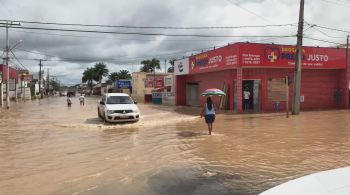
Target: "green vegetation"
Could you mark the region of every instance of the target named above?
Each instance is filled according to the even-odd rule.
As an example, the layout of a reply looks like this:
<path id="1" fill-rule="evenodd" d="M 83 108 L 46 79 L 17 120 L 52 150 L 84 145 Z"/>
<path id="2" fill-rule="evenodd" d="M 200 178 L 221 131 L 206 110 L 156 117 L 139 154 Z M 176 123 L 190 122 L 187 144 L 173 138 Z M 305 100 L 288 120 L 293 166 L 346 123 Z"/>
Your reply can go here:
<path id="1" fill-rule="evenodd" d="M 153 58 L 152 60 L 144 60 L 140 63 L 143 65 L 140 70 L 142 72 L 146 72 L 150 73 L 155 71 L 157 68 L 159 71 L 160 67 L 160 61 L 157 59 Z"/>

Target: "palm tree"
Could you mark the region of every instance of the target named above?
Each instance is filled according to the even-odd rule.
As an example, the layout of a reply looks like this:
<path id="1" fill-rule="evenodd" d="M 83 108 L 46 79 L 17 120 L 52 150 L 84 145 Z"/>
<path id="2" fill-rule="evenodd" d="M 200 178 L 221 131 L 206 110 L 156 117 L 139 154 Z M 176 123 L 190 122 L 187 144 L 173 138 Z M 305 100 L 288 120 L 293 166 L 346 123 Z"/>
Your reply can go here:
<path id="1" fill-rule="evenodd" d="M 95 73 L 94 75 L 95 71 L 94 68 L 92 68 L 88 67 L 83 73 L 82 81 L 83 83 L 87 82 L 88 86 L 90 87 L 90 91 L 92 91 L 93 83 L 94 77 L 95 79 Z"/>
<path id="2" fill-rule="evenodd" d="M 102 63 L 104 62 L 99 62 L 98 64 L 97 62 L 93 68 L 94 70 L 94 79 L 95 81 L 100 83 L 101 85 L 102 81 L 102 78 L 106 76 L 108 76 L 109 71 L 106 67 L 106 64 Z"/>
<path id="3" fill-rule="evenodd" d="M 131 75 L 128 70 L 120 70 L 118 74 L 120 80 L 121 79 L 126 79 L 130 80 L 132 78 Z"/>
<path id="4" fill-rule="evenodd" d="M 151 72 L 155 72 L 155 69 L 160 69 L 160 61 L 157 59 L 153 58 L 152 60 L 144 60 L 140 63 L 144 66 L 142 67 L 141 67 L 140 71 L 142 72 L 146 72 L 150 73 Z"/>
<path id="5" fill-rule="evenodd" d="M 118 80 L 119 78 L 119 73 L 117 72 L 113 72 L 109 74 L 108 77 L 107 83 L 111 84 Z"/>
<path id="6" fill-rule="evenodd" d="M 174 58 L 172 59 L 168 62 L 172 65 L 168 68 L 168 73 L 173 73 L 174 71 L 174 66 L 176 59 Z"/>

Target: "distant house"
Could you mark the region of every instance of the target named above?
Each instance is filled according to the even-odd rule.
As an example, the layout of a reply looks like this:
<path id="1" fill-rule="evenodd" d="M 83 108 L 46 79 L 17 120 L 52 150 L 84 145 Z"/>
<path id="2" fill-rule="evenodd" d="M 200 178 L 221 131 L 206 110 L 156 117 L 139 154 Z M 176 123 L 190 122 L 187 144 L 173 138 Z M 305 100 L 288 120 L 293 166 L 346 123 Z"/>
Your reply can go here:
<path id="1" fill-rule="evenodd" d="M 157 73 L 153 74 L 155 73 L 138 72 L 134 72 L 133 74 L 132 72 L 132 98 L 137 101 L 140 102 L 147 102 L 151 101 L 152 97 L 152 91 L 159 89 L 165 89 L 165 83 L 166 79 L 165 78 L 171 74 Z"/>
<path id="2" fill-rule="evenodd" d="M 16 91 L 18 79 L 18 70 L 15 69 L 10 66 L 9 69 L 9 92 L 10 98 L 16 98 Z M 3 64 L 0 64 L 0 69 L 1 79 L 0 79 L 2 83 L 6 83 L 8 79 L 7 76 L 7 66 Z M 5 95 L 6 91 L 6 85 L 3 85 L 4 93 Z M 4 95 L 4 99 L 6 96 Z"/>

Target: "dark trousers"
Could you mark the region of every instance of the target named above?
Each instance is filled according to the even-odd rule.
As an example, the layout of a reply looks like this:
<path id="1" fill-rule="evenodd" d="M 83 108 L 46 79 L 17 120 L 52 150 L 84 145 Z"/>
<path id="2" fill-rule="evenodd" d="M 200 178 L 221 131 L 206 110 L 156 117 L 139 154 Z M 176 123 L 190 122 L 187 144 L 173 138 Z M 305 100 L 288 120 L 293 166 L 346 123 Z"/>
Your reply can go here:
<path id="1" fill-rule="evenodd" d="M 243 110 L 245 111 L 249 110 L 250 105 L 249 104 L 249 99 L 244 99 L 243 102 Z"/>

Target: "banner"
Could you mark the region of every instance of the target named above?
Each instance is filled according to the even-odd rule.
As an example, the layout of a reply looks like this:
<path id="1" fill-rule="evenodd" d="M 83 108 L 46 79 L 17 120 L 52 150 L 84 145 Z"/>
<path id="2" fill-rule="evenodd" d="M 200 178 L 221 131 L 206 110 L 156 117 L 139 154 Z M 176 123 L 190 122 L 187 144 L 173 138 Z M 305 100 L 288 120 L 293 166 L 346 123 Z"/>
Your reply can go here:
<path id="1" fill-rule="evenodd" d="M 282 68 L 294 68 L 296 59 L 296 47 L 294 46 L 281 45 L 263 44 L 253 44 L 240 44 L 240 65 L 243 67 L 259 67 Z M 346 69 L 345 57 L 346 53 L 345 49 L 335 48 L 309 47 L 303 47 L 302 62 L 302 68 L 311 69 Z"/>
<path id="2" fill-rule="evenodd" d="M 184 75 L 189 73 L 189 59 L 187 58 L 183 59 L 182 59 L 174 62 L 174 74 L 177 75 Z"/>
<path id="3" fill-rule="evenodd" d="M 231 45 L 221 48 L 216 49 L 193 56 L 189 58 L 190 68 L 190 69 L 189 73 L 192 74 L 197 73 L 214 71 L 226 69 L 230 69 L 234 68 L 238 66 L 238 46 L 237 44 L 235 45 Z"/>
<path id="4" fill-rule="evenodd" d="M 145 87 L 147 88 L 159 88 L 164 87 L 164 76 L 157 76 L 147 75 L 145 81 Z M 154 83 L 154 79 L 155 77 L 155 82 Z M 154 86 L 155 83 L 155 87 Z"/>
<path id="5" fill-rule="evenodd" d="M 130 89 L 131 87 L 131 80 L 117 80 L 115 86 L 117 86 L 118 89 Z"/>

